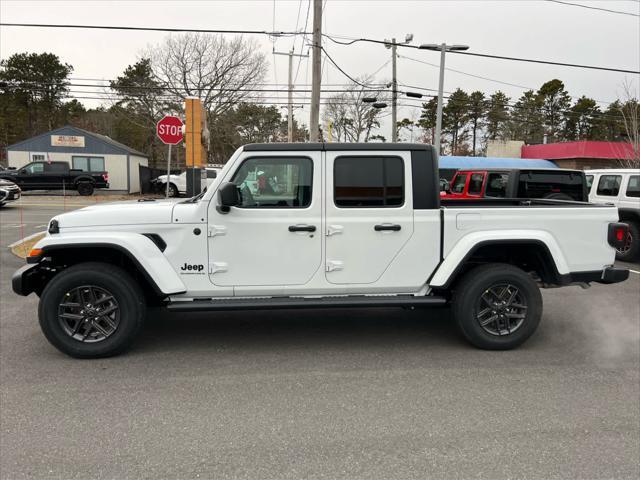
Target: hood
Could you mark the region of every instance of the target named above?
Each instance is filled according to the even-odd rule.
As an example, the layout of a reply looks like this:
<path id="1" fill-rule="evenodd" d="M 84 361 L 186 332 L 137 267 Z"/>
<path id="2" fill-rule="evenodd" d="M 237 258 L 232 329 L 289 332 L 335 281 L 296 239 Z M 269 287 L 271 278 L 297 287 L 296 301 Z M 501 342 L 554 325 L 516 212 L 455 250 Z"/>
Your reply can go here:
<path id="1" fill-rule="evenodd" d="M 16 185 L 14 182 L 1 178 L 0 179 L 0 187 L 10 187 Z"/>
<path id="2" fill-rule="evenodd" d="M 170 200 L 131 201 L 96 204 L 56 216 L 60 229 L 96 226 L 157 224 L 172 223 L 172 213 L 176 200 Z"/>

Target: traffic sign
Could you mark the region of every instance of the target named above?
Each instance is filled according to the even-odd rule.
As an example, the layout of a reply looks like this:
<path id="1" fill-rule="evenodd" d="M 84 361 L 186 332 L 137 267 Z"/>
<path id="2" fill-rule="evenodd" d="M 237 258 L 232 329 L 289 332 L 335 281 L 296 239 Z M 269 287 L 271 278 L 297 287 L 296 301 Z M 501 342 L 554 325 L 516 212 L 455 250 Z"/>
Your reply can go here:
<path id="1" fill-rule="evenodd" d="M 157 135 L 164 144 L 174 145 L 180 143 L 183 139 L 183 122 L 179 117 L 167 115 L 159 121 L 158 120 L 156 131 Z"/>

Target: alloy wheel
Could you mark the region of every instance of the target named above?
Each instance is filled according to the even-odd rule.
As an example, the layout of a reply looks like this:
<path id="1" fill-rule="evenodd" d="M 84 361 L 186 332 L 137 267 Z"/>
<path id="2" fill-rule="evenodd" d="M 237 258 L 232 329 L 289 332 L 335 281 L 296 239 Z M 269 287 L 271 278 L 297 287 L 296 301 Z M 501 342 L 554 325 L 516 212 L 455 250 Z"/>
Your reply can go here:
<path id="1" fill-rule="evenodd" d="M 63 295 L 58 308 L 58 320 L 64 332 L 71 337 L 81 342 L 92 343 L 100 342 L 105 340 L 115 333 L 120 323 L 120 309 L 118 303 L 113 294 L 101 287 L 93 285 L 85 285 L 74 288 Z"/>
<path id="2" fill-rule="evenodd" d="M 482 329 L 491 335 L 500 336 L 512 334 L 524 324 L 526 316 L 527 308 L 526 300 L 520 289 L 511 284 L 497 284 L 489 287 L 481 294 L 477 302 L 474 314 L 477 321 Z"/>

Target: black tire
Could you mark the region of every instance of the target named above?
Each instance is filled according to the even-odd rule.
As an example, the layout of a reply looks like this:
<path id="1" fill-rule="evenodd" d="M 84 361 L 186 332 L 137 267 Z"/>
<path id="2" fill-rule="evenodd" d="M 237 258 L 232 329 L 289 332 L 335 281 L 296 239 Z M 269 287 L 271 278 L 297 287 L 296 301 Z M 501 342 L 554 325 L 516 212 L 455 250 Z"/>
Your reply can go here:
<path id="1" fill-rule="evenodd" d="M 516 267 L 506 264 L 490 264 L 474 268 L 467 273 L 454 289 L 452 310 L 454 318 L 461 332 L 470 343 L 478 348 L 490 350 L 507 350 L 517 347 L 526 341 L 535 331 L 541 319 L 542 311 L 542 297 L 537 284 L 527 273 Z M 512 306 L 499 305 L 491 307 L 484 299 L 489 298 L 499 304 L 498 297 L 491 293 L 495 288 L 499 292 L 507 286 L 512 287 L 505 290 L 504 301 L 516 291 L 516 297 Z M 481 323 L 496 316 L 500 318 L 482 327 Z M 489 309 L 488 316 L 481 316 L 482 312 Z M 525 305 L 522 309 L 517 307 Z"/>
<path id="2" fill-rule="evenodd" d="M 116 355 L 124 351 L 132 344 L 142 327 L 146 313 L 145 297 L 138 284 L 124 270 L 109 264 L 92 262 L 78 264 L 62 271 L 47 284 L 41 296 L 38 311 L 41 329 L 50 343 L 63 353 L 76 358 L 98 358 Z M 110 302 L 97 303 L 108 297 L 104 296 L 97 300 L 96 307 L 91 308 L 92 313 L 84 313 L 84 298 L 75 299 L 71 292 L 83 290 L 79 297 L 84 297 L 84 293 L 89 292 L 88 287 L 112 295 Z M 86 315 L 99 315 L 100 310 L 112 309 L 115 304 L 116 310 L 110 313 L 110 324 L 103 323 L 100 332 L 93 326 L 98 317 L 87 319 Z M 81 324 L 79 329 L 67 322 L 74 321 L 61 318 L 61 314 L 65 316 L 73 315 L 84 318 L 76 320 Z M 112 327 L 112 323 L 116 325 L 108 336 L 102 335 L 103 329 Z M 106 322 L 105 317 L 100 317 L 100 321 Z M 72 328 L 78 332 L 73 336 Z M 95 292 L 90 292 L 96 300 Z M 93 334 L 87 333 L 93 328 Z M 76 338 L 84 335 L 84 339 Z"/>
<path id="3" fill-rule="evenodd" d="M 91 196 L 94 192 L 94 186 L 92 183 L 88 182 L 79 182 L 76 187 L 79 194 L 79 195 L 84 196 Z"/>
<path id="4" fill-rule="evenodd" d="M 572 197 L 567 194 L 563 193 L 551 193 L 544 196 L 543 199 L 565 200 L 567 200 L 571 201 L 574 200 Z"/>
<path id="5" fill-rule="evenodd" d="M 169 197 L 171 198 L 175 198 L 179 197 L 179 193 L 178 189 L 176 185 L 172 183 L 170 183 L 169 186 Z"/>
<path id="6" fill-rule="evenodd" d="M 632 262 L 640 257 L 640 228 L 638 223 L 631 221 L 626 221 L 629 227 L 627 242 L 628 242 L 625 247 L 616 251 L 616 259 L 627 262 Z"/>

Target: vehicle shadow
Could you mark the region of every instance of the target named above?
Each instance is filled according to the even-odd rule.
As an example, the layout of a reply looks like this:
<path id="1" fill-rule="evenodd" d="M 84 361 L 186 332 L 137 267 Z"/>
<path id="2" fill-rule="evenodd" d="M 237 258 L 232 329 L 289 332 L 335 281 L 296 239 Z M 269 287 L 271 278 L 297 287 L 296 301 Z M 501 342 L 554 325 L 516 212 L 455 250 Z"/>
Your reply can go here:
<path id="1" fill-rule="evenodd" d="M 145 327 L 135 348 L 136 352 L 188 350 L 209 350 L 217 348 L 235 348 L 256 351 L 276 348 L 280 351 L 303 348 L 320 350 L 346 346 L 352 347 L 402 345 L 407 348 L 419 345 L 421 349 L 431 346 L 446 347 L 459 346 L 466 349 L 466 343 L 461 339 L 451 318 L 449 308 L 422 309 L 413 311 L 394 308 L 374 309 L 286 310 L 223 312 L 211 314 L 179 314 L 156 309 L 150 310 Z"/>

